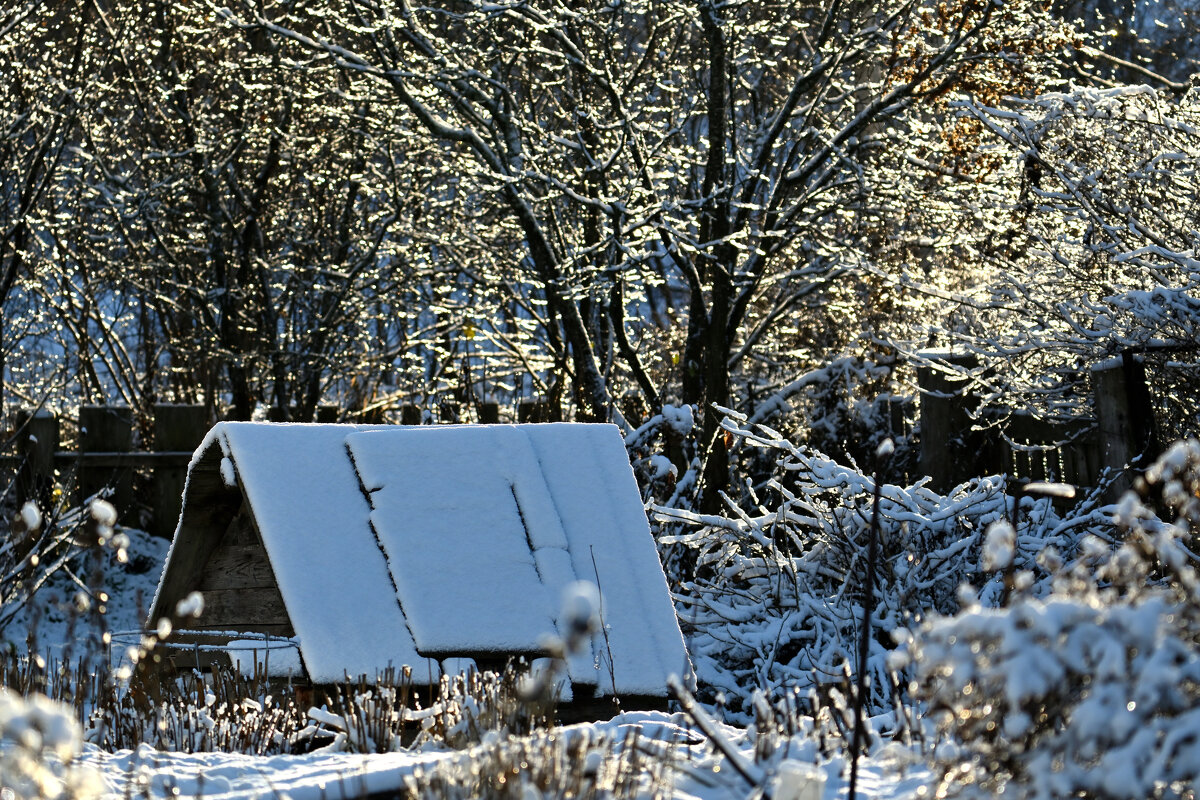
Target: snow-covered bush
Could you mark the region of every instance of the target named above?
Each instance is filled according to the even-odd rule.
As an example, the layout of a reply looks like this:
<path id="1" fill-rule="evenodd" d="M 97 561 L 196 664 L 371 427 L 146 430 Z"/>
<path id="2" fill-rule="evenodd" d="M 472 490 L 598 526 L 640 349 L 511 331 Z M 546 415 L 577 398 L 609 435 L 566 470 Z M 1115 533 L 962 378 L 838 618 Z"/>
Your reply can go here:
<path id="1" fill-rule="evenodd" d="M 1018 591 L 1010 608 L 986 609 L 973 604 L 954 616 L 932 617 L 913 634 L 897 660 L 912 666 L 912 693 L 947 738 L 933 753 L 947 787 L 982 796 L 1000 793 L 1034 797 L 1142 798 L 1187 796 L 1200 780 L 1200 585 L 1196 571 L 1195 536 L 1200 530 L 1200 441 L 1176 443 L 1146 474 L 1139 487 L 1143 498 L 1129 493 L 1117 508 L 1118 547 L 1091 536 L 1070 561 L 1047 549 L 1041 562 L 1055 568 L 1049 595 L 1040 598 Z"/>
<path id="2" fill-rule="evenodd" d="M 654 516 L 664 527 L 659 536 L 675 586 L 679 614 L 706 701 L 723 697 L 728 719 L 749 723 L 753 689 L 762 688 L 772 697 L 844 682 L 844 662 L 855 660 L 861 616 L 874 477 L 763 429 L 739 428 L 727 420 L 728 430 L 748 447 L 762 447 L 776 458 L 775 474 L 760 491 L 747 490 L 754 504 L 746 509 L 731 505 L 729 517 L 707 516 L 656 506 Z M 999 571 L 980 572 L 980 553 L 987 527 L 1008 515 L 1012 501 L 1001 477 L 970 480 L 944 496 L 928 489 L 924 480 L 908 487 L 885 482 L 881 488 L 879 569 L 875 579 L 874 637 L 868 661 L 871 683 L 868 707 L 879 713 L 891 709 L 888 658 L 893 632 L 931 613 L 952 614 L 958 610 L 957 588 L 965 581 L 976 585 L 986 604 L 997 604 L 1004 593 L 1005 576 Z M 1035 562 L 1036 555 L 1050 544 L 1064 552 L 1071 550 L 1086 528 L 1105 525 L 1089 499 L 1062 518 L 1047 499 L 1025 498 L 1016 539 L 1015 566 L 1047 575 Z"/>
<path id="3" fill-rule="evenodd" d="M 93 772 L 74 764 L 82 745 L 80 730 L 70 709 L 39 695 L 32 695 L 26 698 L 5 689 L 0 689 L 0 785 L 13 796 L 27 800 L 42 798 L 49 800 L 92 797 L 99 794 L 100 784 Z"/>
<path id="4" fill-rule="evenodd" d="M 461 758 L 439 762 L 429 772 L 419 771 L 406 780 L 406 797 L 412 800 L 464 800 L 483 797 L 499 800 L 539 800 L 543 798 L 576 797 L 581 798 L 670 797 L 671 777 L 678 765 L 672 761 L 673 748 L 665 742 L 640 735 L 638 724 L 631 724 L 619 738 L 586 725 L 525 736 L 492 736 Z"/>

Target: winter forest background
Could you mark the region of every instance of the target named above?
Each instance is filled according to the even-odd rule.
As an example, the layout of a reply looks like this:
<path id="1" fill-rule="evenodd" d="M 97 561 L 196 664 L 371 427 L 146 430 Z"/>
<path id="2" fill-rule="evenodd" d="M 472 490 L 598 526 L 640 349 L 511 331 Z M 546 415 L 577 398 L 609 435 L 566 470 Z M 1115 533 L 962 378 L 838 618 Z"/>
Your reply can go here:
<path id="1" fill-rule="evenodd" d="M 1109 797 L 1192 796 L 1200 765 L 1200 603 L 1195 536 L 1200 525 L 1200 95 L 1200 12 L 1187 0 L 1147 2 L 1000 0 L 610 0 L 459 0 L 421 5 L 403 0 L 192 1 L 27 0 L 0 8 L 0 396 L 14 475 L 30 410 L 55 411 L 70 444 L 81 405 L 124 404 L 149 443 L 156 403 L 203 404 L 207 419 L 313 420 L 324 405 L 341 421 L 400 422 L 407 406 L 433 422 L 476 421 L 488 402 L 509 422 L 527 402 L 538 420 L 612 421 L 624 431 L 699 678 L 698 700 L 744 733 L 761 791 L 787 757 L 778 741 L 822 741 L 815 762 L 847 752 L 856 700 L 879 720 L 867 746 L 915 748 L 939 791 Z M 66 473 L 33 513 L 11 479 L 3 515 L 14 520 L 0 552 L 0 624 L 28 618 L 39 588 L 68 574 L 85 590 L 84 551 L 113 544 L 112 521 L 90 514 Z M 1134 384 L 1132 471 L 1099 470 L 1085 483 L 1046 463 L 1035 476 L 1004 467 L 1097 434 L 1097 372 L 1116 363 Z M 964 467 L 930 481 L 929 454 L 1005 450 L 1007 461 L 955 460 Z M 928 412 L 949 386 L 973 398 L 937 435 Z M 1029 476 L 1078 484 L 1074 499 L 1019 481 Z M 1035 443 L 1013 432 L 1032 418 L 1058 437 Z M 140 527 L 146 492 L 119 526 Z"/>

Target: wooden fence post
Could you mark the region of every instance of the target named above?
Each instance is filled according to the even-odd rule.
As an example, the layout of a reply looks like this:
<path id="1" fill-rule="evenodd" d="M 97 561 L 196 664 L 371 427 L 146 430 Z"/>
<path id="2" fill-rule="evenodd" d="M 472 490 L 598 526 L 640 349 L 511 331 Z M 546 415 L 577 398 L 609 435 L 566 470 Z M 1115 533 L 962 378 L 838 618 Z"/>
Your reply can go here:
<path id="1" fill-rule="evenodd" d="M 401 406 L 401 425 L 421 425 L 423 416 L 421 408 L 415 405 L 409 405 Z"/>
<path id="2" fill-rule="evenodd" d="M 1126 468 L 1131 462 L 1140 457 L 1153 455 L 1154 439 L 1154 413 L 1145 379 L 1144 367 L 1129 352 L 1122 357 L 1100 362 L 1092 367 L 1094 410 L 1097 418 L 1101 468 L 1107 468 L 1117 475 L 1106 496 L 1113 503 L 1132 486 L 1132 476 Z"/>
<path id="3" fill-rule="evenodd" d="M 80 454 L 91 453 L 127 453 L 133 450 L 133 410 L 127 406 L 81 405 L 79 411 L 79 430 L 77 450 Z M 133 467 L 109 467 L 88 466 L 81 459 L 77 474 L 77 498 L 81 503 L 106 489 L 112 490 L 107 499 L 113 505 L 122 521 L 125 514 L 131 510 L 133 502 Z"/>
<path id="4" fill-rule="evenodd" d="M 380 406 L 370 408 L 353 412 L 353 421 L 359 424 L 380 425 L 387 423 L 385 409 Z"/>
<path id="5" fill-rule="evenodd" d="M 546 401 L 521 401 L 518 406 L 518 423 L 540 423 L 553 421 L 550 403 Z"/>
<path id="6" fill-rule="evenodd" d="M 208 419 L 204 405 L 155 404 L 154 409 L 154 446 L 156 451 L 163 452 L 177 451 L 192 452 L 199 446 L 208 429 Z M 162 465 L 155 469 L 153 485 L 153 514 L 150 533 L 168 539 L 173 537 L 182 507 L 182 496 L 187 474 L 187 467 Z"/>
<path id="7" fill-rule="evenodd" d="M 921 444 L 919 467 L 921 473 L 931 478 L 930 487 L 936 491 L 948 491 L 964 476 L 973 475 L 980 456 L 980 437 L 972 435 L 972 422 L 970 413 L 978 401 L 968 393 L 968 381 L 933 366 L 922 366 L 917 368 L 920 396 L 920 420 Z M 927 359 L 953 367 L 968 369 L 975 367 L 978 363 L 975 355 L 939 352 L 923 354 Z"/>
<path id="8" fill-rule="evenodd" d="M 23 460 L 17 482 L 18 503 L 33 500 L 44 510 L 49 509 L 53 501 L 53 488 L 55 480 L 54 455 L 59 447 L 59 421 L 53 413 L 44 409 L 32 410 L 20 410 L 17 416 L 17 425 L 19 432 L 19 453 Z"/>
<path id="9" fill-rule="evenodd" d="M 482 424 L 499 424 L 499 404 L 494 402 L 482 402 L 477 405 L 478 422 Z"/>

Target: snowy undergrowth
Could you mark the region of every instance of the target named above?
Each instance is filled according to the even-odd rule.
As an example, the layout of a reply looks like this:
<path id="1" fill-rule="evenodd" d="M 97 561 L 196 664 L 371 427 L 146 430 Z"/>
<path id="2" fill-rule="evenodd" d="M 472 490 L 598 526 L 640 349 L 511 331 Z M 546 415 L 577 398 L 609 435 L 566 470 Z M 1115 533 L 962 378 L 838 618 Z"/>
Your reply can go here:
<path id="1" fill-rule="evenodd" d="M 537 732 L 531 735 L 504 737 L 493 733 L 463 758 L 438 762 L 431 770 L 417 770 L 404 781 L 407 795 L 414 800 L 467 800 L 482 797 L 504 800 L 531 800 L 544 797 L 673 797 L 675 776 L 685 770 L 687 752 L 680 745 L 687 741 L 685 732 L 673 725 L 652 725 L 648 736 L 632 718 L 605 731 L 589 725 Z"/>
<path id="2" fill-rule="evenodd" d="M 39 695 L 24 698 L 14 692 L 4 689 L 0 693 L 0 783 L 6 796 L 30 800 L 61 800 L 92 797 L 98 794 L 101 786 L 99 776 L 93 769 L 80 766 L 78 761 L 82 747 L 81 731 L 69 708 Z"/>
<path id="3" fill-rule="evenodd" d="M 954 616 L 932 618 L 914 631 L 897 659 L 913 669 L 912 695 L 946 739 L 934 752 L 934 763 L 943 773 L 943 789 L 971 796 L 1135 798 L 1190 797 L 1200 779 L 1200 585 L 1194 539 L 1200 532 L 1200 442 L 1192 440 L 1175 444 L 1140 480 L 1139 494 L 1129 493 L 1118 506 L 1116 522 L 1123 542 L 1115 549 L 1094 537 L 1083 543 L 1078 558 L 1067 560 L 1050 551 L 1042 559 L 1054 567 L 1050 594 L 1041 598 L 1020 590 L 1007 609 L 987 609 L 973 603 Z"/>
<path id="4" fill-rule="evenodd" d="M 108 546 L 97 553 L 78 548 L 53 575 L 49 576 L 30 601 L 19 608 L 0 633 L 0 640 L 6 650 L 24 652 L 29 642 L 48 660 L 83 656 L 87 647 L 100 648 L 102 635 L 96 628 L 92 612 L 99 609 L 90 596 L 94 591 L 90 583 L 99 579 L 100 590 L 113 600 L 104 606 L 104 627 L 114 638 L 113 644 L 118 653 L 122 643 L 138 641 L 135 633 L 143 627 L 146 609 L 152 599 L 169 545 L 168 541 L 135 529 L 119 528 L 125 553 L 123 559 L 119 549 Z"/>
<path id="5" fill-rule="evenodd" d="M 706 700 L 723 703 L 725 718 L 743 725 L 752 721 L 752 692 L 762 688 L 770 697 L 826 695 L 832 685 L 845 693 L 846 663 L 854 660 L 860 624 L 874 476 L 791 442 L 767 428 L 738 427 L 732 418 L 726 428 L 748 447 L 761 448 L 775 456 L 775 473 L 745 508 L 731 503 L 727 517 L 705 516 L 662 506 L 654 507 L 666 563 L 674 581 L 679 614 Z M 877 714 L 892 710 L 891 671 L 887 656 L 894 647 L 891 632 L 913 625 L 929 615 L 957 612 L 959 585 L 970 583 L 984 606 L 997 606 L 1005 590 L 1000 570 L 982 571 L 979 557 L 986 529 L 1011 513 L 1010 488 L 1000 476 L 967 481 L 944 496 L 929 489 L 924 480 L 908 487 L 883 483 L 880 510 L 881 545 L 869 667 L 871 685 L 868 708 Z M 1016 566 L 1033 574 L 1039 591 L 1045 591 L 1048 572 L 1037 564 L 1037 555 L 1050 546 L 1069 553 L 1087 531 L 1108 536 L 1112 525 L 1091 496 L 1063 514 L 1049 500 L 1028 498 L 1022 502 L 1015 556 Z"/>

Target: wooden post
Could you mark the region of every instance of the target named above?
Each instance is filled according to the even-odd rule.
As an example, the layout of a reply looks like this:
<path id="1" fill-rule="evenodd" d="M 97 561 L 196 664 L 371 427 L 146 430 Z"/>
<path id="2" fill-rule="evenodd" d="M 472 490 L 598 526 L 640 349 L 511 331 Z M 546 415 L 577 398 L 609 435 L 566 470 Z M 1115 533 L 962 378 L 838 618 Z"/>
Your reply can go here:
<path id="1" fill-rule="evenodd" d="M 460 422 L 460 405 L 455 402 L 442 402 L 438 408 L 438 421 L 442 424 L 455 424 Z"/>
<path id="2" fill-rule="evenodd" d="M 972 435 L 970 413 L 978 401 L 968 393 L 968 380 L 950 374 L 933 366 L 918 367 L 918 379 L 920 398 L 921 451 L 919 461 L 920 472 L 931 477 L 930 487 L 936 491 L 947 491 L 963 480 L 974 475 L 979 453 L 979 437 Z M 975 355 L 940 352 L 923 354 L 929 359 L 948 366 L 969 369 L 978 364 Z"/>
<path id="3" fill-rule="evenodd" d="M 209 427 L 204 405 L 185 405 L 159 404 L 154 406 L 154 447 L 157 452 L 170 452 L 174 451 L 193 452 L 197 449 Z M 187 466 L 161 466 L 155 470 L 153 485 L 153 515 L 149 533 L 165 538 L 172 538 L 182 509 L 182 497 L 187 475 Z"/>
<path id="4" fill-rule="evenodd" d="M 321 423 L 335 423 L 339 421 L 340 415 L 340 408 L 335 405 L 319 405 L 316 414 L 316 422 Z"/>
<path id="5" fill-rule="evenodd" d="M 418 425 L 422 424 L 422 419 L 423 415 L 420 407 L 413 405 L 404 405 L 401 409 L 401 425 Z"/>
<path id="6" fill-rule="evenodd" d="M 23 460 L 17 482 L 19 504 L 32 499 L 44 510 L 50 509 L 53 501 L 53 489 L 55 480 L 54 455 L 59 447 L 59 421 L 53 413 L 44 409 L 34 411 L 24 410 L 18 411 L 17 422 L 19 441 L 19 452 Z"/>
<path id="7" fill-rule="evenodd" d="M 1152 455 L 1154 422 L 1144 370 L 1130 353 L 1119 359 L 1111 359 L 1092 366 L 1094 412 L 1097 418 L 1101 469 L 1108 469 L 1117 476 L 1111 485 L 1105 498 L 1114 503 L 1132 486 L 1132 475 L 1127 468 L 1136 459 Z"/>
<path id="8" fill-rule="evenodd" d="M 549 421 L 549 403 L 542 401 L 522 401 L 518 406 L 518 423 L 537 423 Z"/>
<path id="9" fill-rule="evenodd" d="M 356 415 L 358 424 L 368 424 L 372 425 L 385 424 L 387 422 L 384 408 L 379 406 L 359 411 Z"/>
<path id="10" fill-rule="evenodd" d="M 478 414 L 478 421 L 482 424 L 499 424 L 499 404 L 494 402 L 484 402 L 478 404 L 477 408 Z"/>
<path id="11" fill-rule="evenodd" d="M 79 410 L 79 433 L 77 447 L 79 454 L 96 453 L 127 453 L 133 450 L 133 412 L 128 406 L 82 405 Z M 80 503 L 108 489 L 109 493 L 108 499 L 117 511 L 119 520 L 133 508 L 133 469 L 129 467 L 89 467 L 81 460 L 77 476 L 77 498 Z"/>

